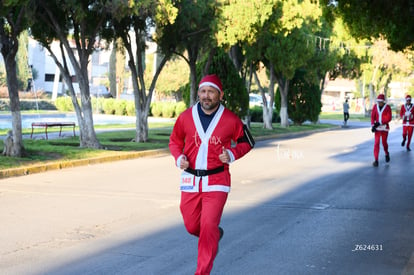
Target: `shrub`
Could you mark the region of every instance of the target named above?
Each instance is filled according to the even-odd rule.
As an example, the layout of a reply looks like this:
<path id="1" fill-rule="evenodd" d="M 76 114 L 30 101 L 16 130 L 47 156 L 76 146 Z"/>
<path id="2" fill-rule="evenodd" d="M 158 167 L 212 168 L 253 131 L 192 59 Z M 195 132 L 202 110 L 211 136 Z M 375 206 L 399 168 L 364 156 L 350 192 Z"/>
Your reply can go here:
<path id="1" fill-rule="evenodd" d="M 20 100 L 20 109 L 21 111 L 30 110 L 57 110 L 55 105 L 52 101 L 48 100 Z M 0 100 L 0 111 L 8 111 L 10 110 L 10 106 L 9 102 L 11 101 L 7 100 Z"/>
<path id="2" fill-rule="evenodd" d="M 70 112 L 74 111 L 74 107 L 73 105 L 70 97 L 58 97 L 55 102 L 56 109 L 59 111 L 64 112 Z"/>
<path id="3" fill-rule="evenodd" d="M 208 69 L 208 74 L 217 74 L 222 82 L 224 95 L 222 104 L 241 118 L 247 115 L 249 103 L 249 96 L 247 92 L 245 84 L 242 78 L 241 78 L 227 52 L 225 52 L 222 48 L 218 48 L 214 56 Z M 206 54 L 201 61 L 202 62 L 197 63 L 197 79 L 200 80 L 206 64 L 210 58 Z"/>
<path id="4" fill-rule="evenodd" d="M 126 115 L 131 116 L 135 116 L 135 106 L 134 101 L 127 101 L 126 106 Z"/>
<path id="5" fill-rule="evenodd" d="M 157 117 L 161 117 L 162 115 L 162 103 L 160 102 L 155 102 L 151 104 L 151 112 L 152 116 Z"/>
<path id="6" fill-rule="evenodd" d="M 107 100 L 107 98 L 99 97 L 98 98 L 92 97 L 92 102 L 93 110 L 97 110 L 95 111 L 101 114 L 105 114 L 105 103 Z M 113 104 L 116 104 L 115 101 Z M 109 103 L 111 104 L 113 103 Z"/>
<path id="7" fill-rule="evenodd" d="M 254 122 L 263 122 L 263 108 L 258 106 L 257 106 L 250 108 L 250 113 L 251 121 Z M 280 122 L 280 118 L 279 115 L 275 109 L 273 109 L 272 121 L 273 123 Z"/>
<path id="8" fill-rule="evenodd" d="M 170 118 L 174 117 L 175 113 L 176 103 L 168 102 L 163 102 L 162 105 L 162 117 L 166 118 Z"/>
<path id="9" fill-rule="evenodd" d="M 183 112 L 187 109 L 187 106 L 184 101 L 179 101 L 181 102 L 176 103 L 175 108 L 175 116 L 177 117 Z"/>
<path id="10" fill-rule="evenodd" d="M 318 83 L 313 83 L 306 79 L 306 70 L 297 70 L 293 79 L 289 82 L 288 105 L 288 114 L 295 124 L 299 124 L 300 125 L 307 120 L 313 122 L 317 121 L 322 108 L 321 99 L 321 95 Z"/>
<path id="11" fill-rule="evenodd" d="M 103 110 L 105 114 L 107 114 L 111 115 L 115 114 L 115 106 L 116 104 L 114 99 L 113 98 L 109 98 L 109 99 L 104 100 L 103 105 Z"/>
<path id="12" fill-rule="evenodd" d="M 38 108 L 40 110 L 57 110 L 56 106 L 55 106 L 54 102 L 53 102 L 49 100 L 42 100 L 38 102 L 36 107 L 34 108 Z M 34 104 L 36 105 L 36 101 Z M 32 107 L 29 109 L 33 109 Z M 33 104 L 33 103 L 34 102 L 30 103 Z"/>
<path id="13" fill-rule="evenodd" d="M 254 122 L 263 122 L 263 111 L 262 107 L 257 106 L 250 108 L 250 113 L 251 121 Z"/>
<path id="14" fill-rule="evenodd" d="M 121 116 L 126 115 L 127 111 L 126 113 L 126 105 L 127 105 L 125 100 L 117 100 L 115 106 L 115 113 L 116 115 L 120 115 Z"/>

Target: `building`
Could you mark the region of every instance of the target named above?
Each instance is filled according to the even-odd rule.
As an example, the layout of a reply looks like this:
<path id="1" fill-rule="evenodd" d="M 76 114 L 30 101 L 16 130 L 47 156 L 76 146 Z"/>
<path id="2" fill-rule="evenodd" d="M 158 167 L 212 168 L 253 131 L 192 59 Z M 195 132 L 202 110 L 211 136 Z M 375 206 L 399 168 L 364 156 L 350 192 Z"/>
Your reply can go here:
<path id="1" fill-rule="evenodd" d="M 58 94 L 64 94 L 67 88 L 66 88 L 61 76 L 60 71 L 49 52 L 39 44 L 36 40 L 29 38 L 28 51 L 29 64 L 37 73 L 37 78 L 33 80 L 34 89 L 52 93 L 55 97 Z M 92 53 L 89 71 L 89 80 L 91 85 L 100 85 L 103 78 L 107 77 L 109 69 L 109 57 L 111 48 L 104 50 L 98 50 Z M 79 86 L 76 80 L 76 75 L 71 63 L 68 59 L 68 67 L 71 74 L 74 88 L 76 92 L 79 92 Z M 62 61 L 62 55 L 60 54 L 59 41 L 51 43 L 51 48 L 61 63 Z M 72 48 L 76 48 L 74 44 Z"/>
<path id="2" fill-rule="evenodd" d="M 35 90 L 40 90 L 51 93 L 53 94 L 52 98 L 56 98 L 57 94 L 65 94 L 67 89 L 62 79 L 60 71 L 49 52 L 35 40 L 29 37 L 28 50 L 29 65 L 37 72 L 37 77 L 33 82 Z M 88 70 L 89 74 L 89 84 L 94 87 L 101 86 L 103 83 L 108 81 L 110 57 L 112 49 L 112 44 L 107 47 L 101 47 L 93 52 L 91 56 Z M 79 86 L 76 80 L 76 75 L 71 63 L 68 59 L 68 66 L 71 73 L 73 86 L 74 86 L 75 92 L 79 92 Z M 60 48 L 59 41 L 57 41 L 52 43 L 51 47 L 60 62 L 62 62 L 62 57 L 60 53 Z M 155 55 L 157 57 L 156 53 L 157 47 L 155 43 L 147 42 L 147 46 L 146 55 Z M 124 86 L 126 91 L 129 91 L 132 95 L 132 84 L 131 79 L 127 79 Z M 129 71 L 127 64 L 128 57 L 126 57 L 125 64 L 126 71 Z M 73 49 L 75 49 L 75 45 L 73 43 Z M 134 46 L 132 51 L 135 52 Z M 145 61 L 149 61 L 147 57 Z"/>
<path id="3" fill-rule="evenodd" d="M 368 111 L 369 107 L 369 91 L 365 89 L 365 98 L 357 98 L 354 94 L 357 90 L 358 81 L 356 80 L 342 79 L 338 78 L 337 79 L 329 81 L 322 94 L 322 111 L 329 112 L 342 111 L 343 102 L 348 99 L 351 107 L 349 111 L 356 113 L 364 113 L 363 105 Z M 388 85 L 387 98 L 388 103 L 394 108 L 397 108 L 403 101 L 411 86 L 410 81 L 403 82 L 393 81 Z"/>
<path id="4" fill-rule="evenodd" d="M 338 78 L 334 80 L 329 80 L 324 90 L 323 90 L 321 99 L 322 101 L 322 112 L 342 111 L 342 107 L 343 103 L 346 99 L 353 100 L 354 98 L 354 93 L 356 90 L 356 84 L 355 80 L 343 79 Z"/>

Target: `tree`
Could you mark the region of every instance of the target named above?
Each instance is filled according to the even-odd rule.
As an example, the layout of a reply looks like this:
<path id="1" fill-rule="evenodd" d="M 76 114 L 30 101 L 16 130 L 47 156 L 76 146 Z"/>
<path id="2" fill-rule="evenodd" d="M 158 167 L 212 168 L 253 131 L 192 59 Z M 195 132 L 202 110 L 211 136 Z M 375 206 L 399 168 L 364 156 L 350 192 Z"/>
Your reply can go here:
<path id="1" fill-rule="evenodd" d="M 80 147 L 95 148 L 102 148 L 96 136 L 94 128 L 92 108 L 89 84 L 88 66 L 90 57 L 95 48 L 101 47 L 97 38 L 106 22 L 110 6 L 111 1 L 92 1 L 70 0 L 56 2 L 37 0 L 34 5 L 35 15 L 32 19 L 34 23 L 31 29 L 33 35 L 48 51 L 58 67 L 68 88 L 77 117 L 80 133 Z M 76 73 L 76 79 L 79 84 L 81 97 L 79 104 L 73 85 L 73 74 L 68 62 Z M 59 49 L 52 49 L 52 42 L 59 40 Z"/>
<path id="2" fill-rule="evenodd" d="M 412 63 L 408 58 L 406 53 L 400 52 L 395 52 L 390 49 L 388 42 L 380 38 L 367 48 L 366 53 L 368 57 L 367 59 L 367 63 L 363 64 L 364 72 L 365 75 L 368 79 L 368 86 L 370 93 L 370 100 L 369 111 L 372 107 L 372 105 L 378 93 L 383 93 L 387 96 L 388 85 L 392 79 L 401 75 L 408 76 L 412 71 Z"/>
<path id="3" fill-rule="evenodd" d="M 277 1 L 275 0 L 253 0 L 249 1 L 243 0 L 235 0 L 233 1 L 223 1 L 223 10 L 221 14 L 221 18 L 218 21 L 218 28 L 216 36 L 218 44 L 218 46 L 222 47 L 229 51 L 229 55 L 240 75 L 244 78 L 251 63 L 246 61 L 245 48 L 255 41 L 257 36 L 266 20 L 271 16 L 273 7 Z"/>
<path id="4" fill-rule="evenodd" d="M 1 53 L 5 62 L 10 103 L 10 107 L 12 119 L 12 148 L 8 155 L 15 157 L 20 157 L 26 154 L 24 147 L 22 137 L 22 128 L 19 96 L 18 89 L 16 55 L 18 51 L 19 45 L 18 39 L 20 35 L 29 25 L 26 15 L 28 11 L 27 8 L 27 1 L 1 1 L 0 6 L 0 43 Z"/>
<path id="5" fill-rule="evenodd" d="M 288 106 L 287 98 L 289 89 L 289 82 L 293 77 L 296 70 L 304 66 L 308 60 L 312 58 L 315 50 L 315 46 L 312 42 L 312 35 L 320 30 L 321 25 L 319 21 L 322 14 L 321 10 L 316 3 L 309 1 L 303 1 L 290 0 L 277 2 L 274 6 L 272 15 L 265 22 L 255 41 L 249 49 L 249 54 L 252 60 L 260 61 L 267 67 L 270 81 L 269 88 L 270 101 L 268 105 L 272 106 L 274 101 L 274 97 L 276 82 L 280 91 L 281 101 L 280 115 L 282 127 L 288 127 L 288 114 L 287 110 Z M 264 128 L 272 128 L 271 120 L 273 111 L 269 109 L 265 111 L 266 105 L 263 112 L 267 111 L 268 115 L 264 116 Z"/>
<path id="6" fill-rule="evenodd" d="M 306 77 L 306 70 L 297 70 L 293 79 L 289 82 L 288 105 L 288 114 L 294 123 L 300 125 L 304 122 L 308 120 L 312 122 L 316 122 L 320 113 L 322 107 L 321 100 L 321 94 L 320 90 L 319 85 L 310 79 Z M 276 97 L 276 107 L 280 106 L 280 97 Z M 279 94 L 280 90 L 277 91 Z"/>
<path id="7" fill-rule="evenodd" d="M 270 82 L 269 87 L 270 103 L 267 105 L 272 106 L 274 102 L 275 87 L 277 82 L 277 84 L 280 91 L 281 101 L 281 106 L 279 111 L 281 119 L 281 127 L 288 127 L 288 116 L 287 109 L 288 105 L 287 98 L 289 87 L 289 82 L 291 78 L 293 78 L 295 70 L 304 65 L 307 59 L 311 58 L 313 49 L 313 46 L 306 48 L 306 36 L 298 29 L 294 29 L 287 35 L 280 34 L 264 31 L 259 37 L 256 43 L 257 48 L 256 55 L 258 53 L 257 60 L 261 60 L 268 70 L 269 78 Z M 268 129 L 272 129 L 272 110 L 267 106 L 263 106 L 264 110 L 264 127 Z"/>
<path id="8" fill-rule="evenodd" d="M 326 85 L 330 80 L 334 80 L 339 77 L 350 79 L 354 79 L 359 82 L 362 82 L 361 77 L 363 73 L 362 64 L 367 61 L 367 48 L 371 44 L 366 40 L 357 40 L 353 37 L 351 35 L 347 29 L 341 17 L 335 17 L 332 23 L 332 33 L 330 37 L 329 50 L 335 56 L 333 59 L 335 63 L 330 69 L 325 79 Z M 360 96 L 356 95 L 354 96 L 362 98 L 362 105 L 365 106 L 365 97 L 364 92 Z M 365 113 L 365 108 L 363 110 Z"/>
<path id="9" fill-rule="evenodd" d="M 207 74 L 217 74 L 222 82 L 224 95 L 222 104 L 225 106 L 236 114 L 241 118 L 245 117 L 247 114 L 249 106 L 249 97 L 243 80 L 238 73 L 229 56 L 223 48 L 218 48 L 215 53 L 208 68 Z M 202 78 L 204 69 L 208 60 L 209 56 L 205 55 L 203 60 L 197 65 L 198 77 L 198 81 Z"/>
<path id="10" fill-rule="evenodd" d="M 216 28 L 216 18 L 219 12 L 217 4 L 215 0 L 207 0 L 203 1 L 175 1 L 175 7 L 179 10 L 174 22 L 165 22 L 165 24 L 157 25 L 157 42 L 163 52 L 167 52 L 171 51 L 180 56 L 186 61 L 190 69 L 190 106 L 195 104 L 197 96 L 197 79 L 196 64 L 203 49 L 207 51 L 210 49 L 215 49 L 216 44 L 215 40 L 212 36 Z"/>
<path id="11" fill-rule="evenodd" d="M 389 42 L 392 49 L 397 51 L 405 49 L 407 47 L 413 48 L 414 44 L 414 24 L 412 24 L 414 16 L 414 0 L 375 0 L 371 1 L 365 0 L 339 0 L 337 7 L 329 7 L 334 16 L 340 16 L 344 21 L 350 31 L 351 35 L 357 38 L 364 39 L 379 38 L 383 37 Z M 320 0 L 325 7 L 328 3 L 328 0 Z"/>
<path id="12" fill-rule="evenodd" d="M 183 99 L 182 89 L 185 84 L 188 80 L 190 74 L 189 72 L 189 68 L 186 62 L 180 57 L 176 55 L 176 58 L 173 58 L 168 61 L 160 75 L 158 82 L 157 80 L 156 90 L 158 95 L 165 96 L 174 96 L 177 101 L 182 101 Z"/>
<path id="13" fill-rule="evenodd" d="M 218 45 L 228 50 L 231 59 L 240 76 L 245 83 L 247 96 L 250 92 L 252 83 L 253 73 L 262 95 L 263 101 L 263 105 L 266 106 L 263 110 L 263 117 L 269 116 L 269 111 L 266 97 L 256 72 L 258 65 L 257 60 L 252 60 L 246 55 L 247 49 L 256 39 L 258 34 L 262 29 L 264 23 L 271 15 L 275 0 L 254 0 L 250 1 L 240 0 L 229 1 L 223 1 L 223 11 L 220 18 L 216 38 L 217 36 Z M 248 115 L 247 124 L 250 125 L 249 117 Z M 263 120 L 268 122 L 268 119 Z"/>
<path id="14" fill-rule="evenodd" d="M 146 142 L 148 139 L 148 118 L 152 97 L 158 77 L 162 69 L 171 55 L 171 51 L 168 47 L 163 49 L 163 56 L 157 67 L 156 71 L 153 75 L 150 85 L 146 85 L 145 76 L 145 52 L 147 39 L 150 39 L 150 28 L 154 24 L 162 25 L 174 20 L 176 13 L 175 9 L 168 0 L 162 0 L 158 1 L 151 1 L 138 3 L 132 2 L 128 5 L 118 5 L 117 9 L 113 9 L 112 16 L 112 22 L 113 33 L 112 37 L 121 38 L 129 59 L 128 63 L 131 73 L 134 92 L 134 100 L 136 116 L 136 131 L 135 142 Z M 157 39 L 162 39 L 163 34 L 159 32 Z M 110 33 L 107 37 L 111 37 Z"/>
<path id="15" fill-rule="evenodd" d="M 352 72 L 357 71 L 354 63 L 348 61 L 354 59 L 349 59 L 347 54 L 344 54 L 341 49 L 343 41 L 338 39 L 338 31 L 338 26 L 341 26 L 336 19 L 333 23 L 322 16 L 321 20 L 322 26 L 315 34 L 311 36 L 314 43 L 315 50 L 312 57 L 307 60 L 306 64 L 295 72 L 295 82 L 303 83 L 301 87 L 305 87 L 306 91 L 299 90 L 295 83 L 290 84 L 289 91 L 292 87 L 293 91 L 288 93 L 289 104 L 291 100 L 301 98 L 300 102 L 304 102 L 303 98 L 308 97 L 304 109 L 306 119 L 315 123 L 319 120 L 314 116 L 319 116 L 321 103 L 322 94 L 329 81 L 340 75 L 350 77 Z M 288 110 L 289 117 L 292 113 L 292 120 L 297 121 L 297 111 L 292 112 L 289 108 L 296 109 L 290 104 Z M 306 109 L 313 106 L 314 110 Z M 314 87 L 319 87 L 318 92 Z M 296 96 L 296 92 L 302 94 Z M 315 98 L 309 98 L 312 94 Z M 300 123 L 304 122 L 299 119 Z M 312 89 L 312 92 L 307 91 Z"/>
<path id="16" fill-rule="evenodd" d="M 28 59 L 28 31 L 26 30 L 20 34 L 19 39 L 19 47 L 17 55 L 16 54 L 17 70 L 18 84 L 19 90 L 27 90 L 29 87 L 28 83 L 31 76 Z"/>

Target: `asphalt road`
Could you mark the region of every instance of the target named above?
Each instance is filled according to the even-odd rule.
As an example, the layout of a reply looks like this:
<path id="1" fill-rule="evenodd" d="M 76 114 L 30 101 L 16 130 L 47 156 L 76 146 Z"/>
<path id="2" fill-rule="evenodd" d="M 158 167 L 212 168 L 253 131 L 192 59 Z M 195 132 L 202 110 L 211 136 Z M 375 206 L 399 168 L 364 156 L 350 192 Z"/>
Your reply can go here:
<path id="1" fill-rule="evenodd" d="M 414 187 L 413 176 L 414 152 L 407 152 L 401 146 L 401 127 L 393 124 L 389 139 L 391 162 L 387 164 L 381 151 L 379 168 L 373 167 L 373 136 L 368 127 L 350 127 L 286 139 L 259 141 L 255 149 L 231 166 L 233 185 L 224 213 L 221 225 L 225 231 L 212 274 L 319 274 L 413 274 L 414 230 Z M 171 156 L 167 155 L 67 169 L 0 180 L 0 274 L 194 274 L 197 252 L 197 239 L 187 234 L 183 226 L 179 210 L 178 171 Z"/>

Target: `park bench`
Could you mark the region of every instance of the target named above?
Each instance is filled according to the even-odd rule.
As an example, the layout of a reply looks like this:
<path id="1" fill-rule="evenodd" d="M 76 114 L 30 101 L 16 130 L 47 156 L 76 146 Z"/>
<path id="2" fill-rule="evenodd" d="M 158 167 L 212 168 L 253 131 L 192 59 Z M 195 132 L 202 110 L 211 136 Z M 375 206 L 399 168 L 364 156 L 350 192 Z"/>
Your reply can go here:
<path id="1" fill-rule="evenodd" d="M 47 129 L 51 127 L 60 127 L 59 136 L 59 137 L 61 136 L 62 128 L 63 127 L 73 127 L 73 136 L 76 136 L 75 131 L 75 126 L 76 126 L 74 122 L 34 122 L 30 125 L 32 125 L 31 137 L 32 139 L 34 127 L 35 129 L 36 127 L 41 128 L 45 128 L 45 131 L 46 139 L 48 139 L 48 134 Z"/>

